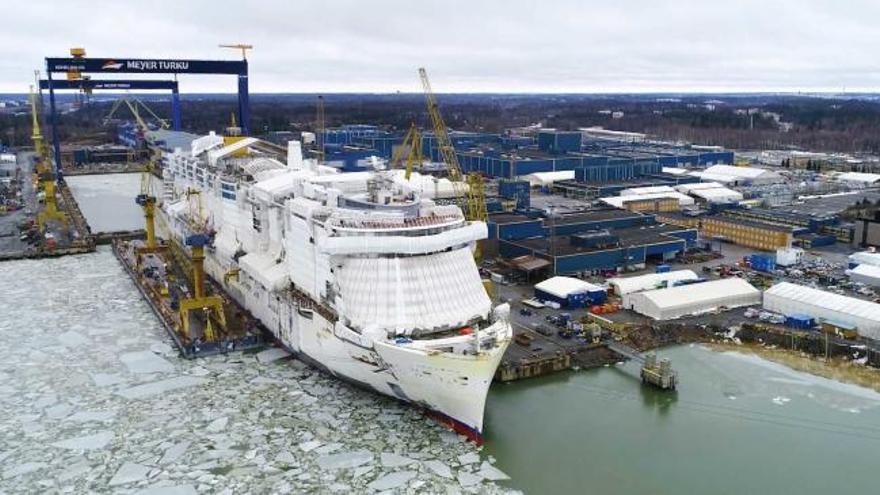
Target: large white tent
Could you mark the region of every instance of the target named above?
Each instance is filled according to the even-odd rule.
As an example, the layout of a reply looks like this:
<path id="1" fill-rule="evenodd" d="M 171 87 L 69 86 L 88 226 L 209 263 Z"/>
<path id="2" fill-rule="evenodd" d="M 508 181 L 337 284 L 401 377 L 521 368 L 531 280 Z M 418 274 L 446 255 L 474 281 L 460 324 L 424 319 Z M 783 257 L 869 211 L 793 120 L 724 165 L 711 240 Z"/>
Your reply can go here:
<path id="1" fill-rule="evenodd" d="M 736 277 L 669 288 L 638 292 L 628 294 L 623 297 L 623 307 L 627 308 L 657 320 L 667 320 L 689 315 L 702 313 L 723 307 L 729 308 L 759 304 L 761 300 L 761 292 L 746 281 Z"/>
<path id="2" fill-rule="evenodd" d="M 880 287 L 880 267 L 868 264 L 861 264 L 851 269 L 846 271 L 846 273 L 853 282 L 858 282 L 876 287 Z"/>
<path id="3" fill-rule="evenodd" d="M 782 282 L 765 291 L 763 305 L 765 309 L 786 315 L 799 314 L 805 314 L 817 319 L 839 324 L 850 325 L 856 327 L 861 335 L 874 339 L 880 339 L 880 304 L 787 282 Z"/>
<path id="4" fill-rule="evenodd" d="M 864 251 L 862 252 L 858 252 L 853 254 L 848 257 L 848 261 L 851 266 L 861 265 L 864 264 L 876 266 L 880 266 L 880 253 L 868 251 Z"/>
<path id="5" fill-rule="evenodd" d="M 635 292 L 654 289 L 665 282 L 670 284 L 677 281 L 690 280 L 696 280 L 699 278 L 696 273 L 691 270 L 678 270 L 662 273 L 652 273 L 643 275 L 627 277 L 617 277 L 608 279 L 608 283 L 613 289 L 616 295 L 621 296 Z"/>

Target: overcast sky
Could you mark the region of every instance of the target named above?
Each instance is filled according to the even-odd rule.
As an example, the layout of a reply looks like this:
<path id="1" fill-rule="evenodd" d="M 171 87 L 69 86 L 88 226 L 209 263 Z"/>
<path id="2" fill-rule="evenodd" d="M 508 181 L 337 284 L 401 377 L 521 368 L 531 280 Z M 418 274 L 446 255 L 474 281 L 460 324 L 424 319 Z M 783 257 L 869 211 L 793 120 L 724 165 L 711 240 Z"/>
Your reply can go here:
<path id="1" fill-rule="evenodd" d="M 4 0 L 0 32 L 0 92 L 24 92 L 46 56 L 66 56 L 70 46 L 85 46 L 90 57 L 134 57 L 211 59 L 239 57 L 237 52 L 217 48 L 218 43 L 246 42 L 256 46 L 249 56 L 251 92 L 420 92 L 417 67 L 426 66 L 436 92 L 827 91 L 880 91 L 880 0 L 715 1 L 651 0 L 438 1 L 318 0 L 262 1 L 188 0 L 113 1 L 91 0 Z M 181 76 L 181 92 L 235 91 L 232 76 Z"/>

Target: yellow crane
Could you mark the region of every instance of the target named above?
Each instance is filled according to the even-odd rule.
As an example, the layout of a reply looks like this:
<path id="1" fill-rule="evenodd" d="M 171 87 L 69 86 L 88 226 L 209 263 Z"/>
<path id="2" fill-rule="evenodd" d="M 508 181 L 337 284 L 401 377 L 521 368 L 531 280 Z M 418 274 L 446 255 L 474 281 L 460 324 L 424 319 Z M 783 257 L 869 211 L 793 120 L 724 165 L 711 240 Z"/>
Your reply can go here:
<path id="1" fill-rule="evenodd" d="M 247 60 L 246 56 L 248 50 L 252 50 L 254 47 L 250 44 L 236 43 L 238 44 L 221 44 L 217 46 L 224 48 L 236 49 L 241 50 L 243 60 Z"/>
<path id="2" fill-rule="evenodd" d="M 37 222 L 40 232 L 44 232 L 48 221 L 55 220 L 67 224 L 67 216 L 58 209 L 56 198 L 56 179 L 45 143 L 40 128 L 36 103 L 36 97 L 33 86 L 30 86 L 30 99 L 32 119 L 32 138 L 36 155 L 36 170 L 39 184 L 45 195 L 43 208 L 37 213 Z"/>
<path id="3" fill-rule="evenodd" d="M 439 106 L 432 89 L 425 68 L 419 68 L 419 73 L 424 91 L 429 114 L 434 131 L 436 142 L 450 179 L 458 188 L 466 179 L 467 189 L 464 193 L 465 201 L 463 210 L 468 220 L 485 222 L 488 218 L 485 202 L 485 195 L 482 177 L 478 174 L 474 173 L 465 178 L 461 170 L 454 147 L 449 136 L 447 127 L 439 110 Z"/>
<path id="4" fill-rule="evenodd" d="M 433 126 L 436 142 L 450 179 L 453 183 L 457 196 L 464 199 L 463 211 L 467 220 L 487 222 L 488 218 L 483 180 L 482 176 L 477 173 L 471 173 L 465 178 L 461 170 L 454 147 L 449 136 L 447 127 L 439 110 L 439 106 L 432 89 L 425 68 L 419 68 L 419 73 L 425 95 L 429 115 Z M 482 247 L 479 241 L 473 255 L 478 262 L 482 259 Z M 465 192 L 460 189 L 465 185 L 467 186 Z"/>
<path id="5" fill-rule="evenodd" d="M 190 260 L 193 292 L 192 297 L 181 300 L 179 309 L 184 334 L 188 337 L 193 338 L 190 334 L 190 318 L 201 311 L 205 320 L 205 324 L 203 338 L 210 342 L 217 340 L 217 336 L 213 328 L 212 319 L 217 321 L 224 330 L 226 326 L 223 297 L 216 295 L 207 295 L 205 288 L 204 253 L 205 247 L 211 243 L 211 237 L 201 204 L 200 190 L 191 189 L 186 192 L 190 203 L 189 226 L 189 233 L 185 240 L 185 244 L 190 247 Z"/>
<path id="6" fill-rule="evenodd" d="M 390 169 L 405 167 L 405 179 L 409 180 L 411 176 L 413 169 L 417 166 L 421 167 L 423 161 L 422 148 L 422 137 L 421 133 L 414 122 L 404 137 L 402 144 L 396 150 L 391 159 L 389 166 Z"/>
<path id="7" fill-rule="evenodd" d="M 156 151 L 147 163 L 141 173 L 141 185 L 140 194 L 135 198 L 135 202 L 142 207 L 145 223 L 145 245 L 137 249 L 137 263 L 140 264 L 141 254 L 154 253 L 165 249 L 167 247 L 159 244 L 156 234 L 155 211 L 157 199 L 152 190 L 152 175 L 155 167 L 155 163 L 159 158 L 161 152 Z"/>

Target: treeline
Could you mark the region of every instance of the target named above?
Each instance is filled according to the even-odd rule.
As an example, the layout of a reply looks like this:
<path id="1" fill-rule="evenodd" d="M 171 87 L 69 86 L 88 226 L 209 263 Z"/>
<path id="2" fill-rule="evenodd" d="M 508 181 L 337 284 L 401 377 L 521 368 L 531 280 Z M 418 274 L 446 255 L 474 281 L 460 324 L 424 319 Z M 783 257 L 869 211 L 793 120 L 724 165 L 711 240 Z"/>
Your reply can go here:
<path id="1" fill-rule="evenodd" d="M 670 97 L 654 95 L 565 95 L 439 94 L 438 98 L 445 121 L 453 129 L 498 133 L 508 128 L 535 124 L 566 130 L 595 126 L 624 131 L 644 132 L 662 139 L 675 140 L 740 149 L 794 149 L 847 152 L 880 152 L 880 103 L 869 99 L 850 100 L 767 95 L 697 95 Z M 419 94 L 336 94 L 324 96 L 326 126 L 332 127 L 348 123 L 376 124 L 395 130 L 405 129 L 413 122 L 422 127 L 430 127 L 423 96 Z M 316 120 L 317 95 L 252 95 L 251 128 L 253 133 L 314 130 Z M 231 95 L 182 95 L 183 127 L 193 132 L 222 131 L 229 123 L 231 114 L 237 110 L 237 100 Z M 59 131 L 64 140 L 112 138 L 113 129 L 104 124 L 112 102 L 92 102 L 60 118 Z M 0 141 L 9 145 L 20 145 L 30 140 L 30 121 L 28 117 L 0 114 Z M 155 100 L 147 102 L 157 114 L 170 121 L 170 103 Z M 127 110 L 119 109 L 117 117 L 130 118 Z M 622 118 L 613 118 L 610 112 L 622 112 Z"/>

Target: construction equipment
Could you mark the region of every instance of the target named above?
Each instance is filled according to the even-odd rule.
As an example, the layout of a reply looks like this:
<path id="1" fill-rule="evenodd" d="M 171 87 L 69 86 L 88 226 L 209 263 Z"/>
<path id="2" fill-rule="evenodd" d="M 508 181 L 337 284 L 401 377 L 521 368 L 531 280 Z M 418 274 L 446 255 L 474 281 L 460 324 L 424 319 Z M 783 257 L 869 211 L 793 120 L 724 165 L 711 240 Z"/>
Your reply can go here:
<path id="1" fill-rule="evenodd" d="M 193 292 L 192 297 L 181 300 L 179 308 L 183 332 L 189 338 L 193 337 L 190 333 L 190 319 L 197 316 L 200 310 L 205 321 L 203 337 L 205 341 L 212 342 L 217 340 L 217 335 L 214 330 L 212 320 L 216 321 L 220 326 L 224 330 L 226 326 L 223 298 L 217 295 L 207 295 L 205 290 L 204 249 L 211 243 L 213 235 L 203 214 L 200 191 L 191 189 L 186 192 L 190 206 L 190 212 L 188 216 L 189 231 L 184 243 L 190 248 L 190 258 Z"/>
<path id="2" fill-rule="evenodd" d="M 67 224 L 67 217 L 58 208 L 56 198 L 56 178 L 44 142 L 40 128 L 36 106 L 36 96 L 32 85 L 30 91 L 32 122 L 32 138 L 37 159 L 36 169 L 39 185 L 45 196 L 43 209 L 38 212 L 37 221 L 40 232 L 45 232 L 46 226 L 49 221 L 54 220 Z"/>
<path id="3" fill-rule="evenodd" d="M 482 176 L 476 173 L 470 174 L 466 183 L 445 123 L 439 110 L 439 106 L 432 89 L 425 68 L 418 69 L 425 95 L 429 115 L 431 119 L 437 145 L 451 181 L 456 189 L 456 195 L 460 198 L 464 197 L 463 210 L 466 218 L 471 221 L 480 221 L 484 222 L 488 220 Z M 479 242 L 473 256 L 479 261 L 482 257 L 482 248 Z M 459 190 L 467 185 L 466 191 Z"/>
<path id="4" fill-rule="evenodd" d="M 396 150 L 391 159 L 389 166 L 390 169 L 401 168 L 405 168 L 405 179 L 409 180 L 416 165 L 420 167 L 423 161 L 422 148 L 422 138 L 421 133 L 414 122 L 407 132 L 402 143 Z"/>
<path id="5" fill-rule="evenodd" d="M 139 108 L 143 108 L 157 123 L 158 127 L 165 129 L 170 128 L 170 124 L 166 120 L 161 118 L 140 99 L 133 97 L 124 97 L 115 101 L 104 120 L 105 125 L 110 121 L 121 106 L 125 104 L 135 119 L 142 132 L 148 131 L 149 127 L 141 115 Z"/>
<path id="6" fill-rule="evenodd" d="M 155 212 L 157 199 L 152 190 L 152 177 L 154 168 L 159 155 L 157 151 L 147 163 L 141 173 L 141 183 L 140 194 L 135 198 L 135 202 L 140 205 L 143 211 L 145 222 L 145 245 L 137 249 L 137 257 L 136 261 L 139 265 L 142 254 L 153 253 L 163 250 L 167 247 L 158 243 L 156 235 Z"/>
<path id="7" fill-rule="evenodd" d="M 237 43 L 239 44 L 220 44 L 219 47 L 224 48 L 237 49 L 241 50 L 243 60 L 247 60 L 246 56 L 247 50 L 251 50 L 254 48 L 253 45 L 247 44 Z"/>

